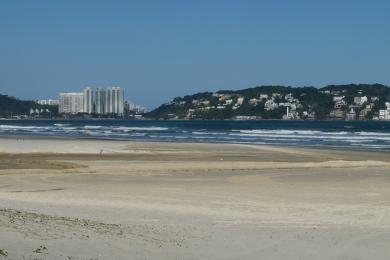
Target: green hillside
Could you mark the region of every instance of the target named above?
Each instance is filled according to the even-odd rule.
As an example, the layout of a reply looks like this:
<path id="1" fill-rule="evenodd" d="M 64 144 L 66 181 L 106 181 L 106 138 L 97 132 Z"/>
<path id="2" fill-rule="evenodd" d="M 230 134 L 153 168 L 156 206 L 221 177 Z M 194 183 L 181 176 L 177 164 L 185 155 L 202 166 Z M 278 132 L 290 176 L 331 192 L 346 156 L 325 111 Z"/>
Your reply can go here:
<path id="1" fill-rule="evenodd" d="M 349 112 L 352 119 L 355 112 L 355 119 L 372 119 L 379 115 L 379 109 L 386 109 L 386 102 L 390 101 L 390 87 L 378 84 L 352 84 L 348 85 L 330 85 L 322 88 L 308 87 L 262 86 L 235 91 L 229 90 L 222 90 L 214 93 L 208 92 L 199 93 L 182 97 L 178 97 L 154 110 L 147 114 L 147 117 L 163 119 L 175 118 L 180 119 L 229 119 L 236 118 L 289 119 L 343 119 L 347 118 Z M 287 106 L 290 109 L 287 115 Z"/>
<path id="2" fill-rule="evenodd" d="M 40 109 L 38 110 L 45 109 L 43 110 L 49 109 L 52 113 L 57 113 L 57 107 L 41 105 L 38 104 L 33 101 L 25 101 L 14 98 L 6 95 L 1 95 L 0 93 L 0 117 L 8 117 L 20 115 L 28 115 L 30 114 L 30 110 L 31 108 L 36 109 Z"/>

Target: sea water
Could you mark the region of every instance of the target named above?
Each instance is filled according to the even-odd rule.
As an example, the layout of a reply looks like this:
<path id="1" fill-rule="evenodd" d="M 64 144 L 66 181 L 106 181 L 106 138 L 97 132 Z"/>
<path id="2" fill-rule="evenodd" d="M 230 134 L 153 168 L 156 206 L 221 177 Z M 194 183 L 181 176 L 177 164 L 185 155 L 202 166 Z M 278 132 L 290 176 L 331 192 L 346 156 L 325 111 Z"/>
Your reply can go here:
<path id="1" fill-rule="evenodd" d="M 265 144 L 299 146 L 320 146 L 352 148 L 390 151 L 390 122 L 380 121 L 297 121 L 275 120 L 241 121 L 225 120 L 221 121 L 179 120 L 160 121 L 156 120 L 0 120 L 0 135 L 31 136 L 48 136 L 124 140 L 190 142 L 246 143 L 251 144 Z"/>

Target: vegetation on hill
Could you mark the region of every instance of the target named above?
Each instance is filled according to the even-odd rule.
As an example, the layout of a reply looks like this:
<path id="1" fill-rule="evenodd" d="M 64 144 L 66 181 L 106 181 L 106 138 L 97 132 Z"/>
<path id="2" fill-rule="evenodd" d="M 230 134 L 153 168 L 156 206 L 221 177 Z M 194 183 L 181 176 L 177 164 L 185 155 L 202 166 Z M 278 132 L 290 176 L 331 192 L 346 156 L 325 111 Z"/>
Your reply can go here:
<path id="1" fill-rule="evenodd" d="M 8 117 L 24 115 L 30 115 L 30 110 L 32 109 L 36 110 L 37 108 L 40 112 L 42 110 L 44 114 L 57 113 L 58 109 L 56 106 L 54 106 L 40 105 L 33 101 L 25 101 L 14 98 L 6 95 L 1 95 L 0 93 L 0 117 Z M 49 109 L 50 113 L 47 112 L 46 109 Z"/>
<path id="2" fill-rule="evenodd" d="M 352 109 L 356 115 L 357 119 L 362 112 L 361 119 L 371 119 L 378 114 L 379 109 L 386 109 L 386 102 L 390 101 L 390 87 L 378 84 L 351 84 L 349 85 L 330 85 L 319 89 L 314 87 L 260 86 L 236 91 L 230 90 L 222 90 L 214 93 L 208 92 L 204 92 L 175 98 L 169 102 L 148 113 L 146 117 L 165 119 L 173 118 L 202 119 L 227 119 L 243 117 L 270 119 L 320 119 L 335 118 L 340 119 L 347 116 L 347 113 Z M 357 97 L 362 99 L 362 103 L 357 103 Z M 287 107 L 289 108 L 290 113 L 287 113 Z"/>

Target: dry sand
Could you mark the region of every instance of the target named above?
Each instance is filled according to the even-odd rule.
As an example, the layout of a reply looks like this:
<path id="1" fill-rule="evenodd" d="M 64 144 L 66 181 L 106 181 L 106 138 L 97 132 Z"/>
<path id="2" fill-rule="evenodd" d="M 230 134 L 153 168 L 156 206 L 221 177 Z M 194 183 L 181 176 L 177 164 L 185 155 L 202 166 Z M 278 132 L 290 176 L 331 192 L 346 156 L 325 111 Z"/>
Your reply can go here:
<path id="1" fill-rule="evenodd" d="M 390 154 L 385 153 L 246 145 L 169 143 L 52 139 L 41 138 L 31 139 L 0 138 L 0 258 L 11 259 L 390 259 Z"/>

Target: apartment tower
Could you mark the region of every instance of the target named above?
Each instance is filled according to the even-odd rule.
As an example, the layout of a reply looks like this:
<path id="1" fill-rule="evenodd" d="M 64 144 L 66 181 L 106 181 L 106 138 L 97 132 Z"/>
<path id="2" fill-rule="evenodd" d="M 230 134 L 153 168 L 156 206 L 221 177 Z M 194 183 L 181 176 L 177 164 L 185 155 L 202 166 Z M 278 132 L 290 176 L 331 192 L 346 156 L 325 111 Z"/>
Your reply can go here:
<path id="1" fill-rule="evenodd" d="M 68 93 L 60 93 L 59 96 L 59 113 L 66 113 L 75 114 L 84 112 L 84 93 L 80 92 L 81 93 L 77 92 L 72 93 L 66 92 Z"/>
<path id="2" fill-rule="evenodd" d="M 94 101 L 95 97 L 94 92 L 91 88 L 87 87 L 89 88 L 84 89 L 84 112 L 90 114 L 94 114 L 95 112 L 94 107 L 95 103 Z"/>

